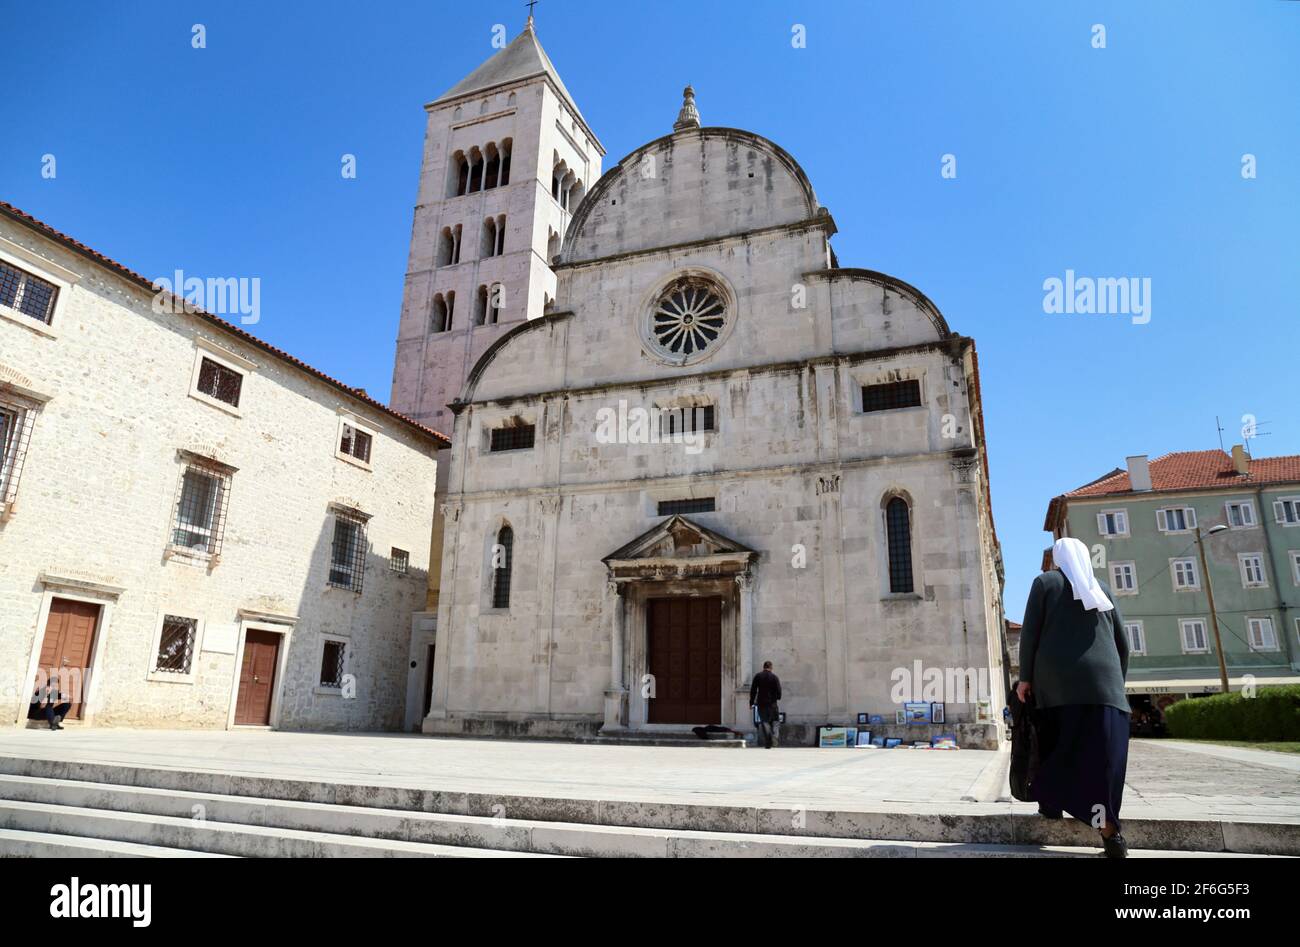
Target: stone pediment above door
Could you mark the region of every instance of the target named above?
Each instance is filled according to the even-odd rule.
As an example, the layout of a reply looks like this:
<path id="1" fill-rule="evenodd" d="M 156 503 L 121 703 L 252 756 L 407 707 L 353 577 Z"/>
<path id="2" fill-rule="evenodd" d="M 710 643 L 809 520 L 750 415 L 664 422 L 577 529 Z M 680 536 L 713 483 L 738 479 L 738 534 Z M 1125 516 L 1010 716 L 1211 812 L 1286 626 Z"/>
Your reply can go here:
<path id="1" fill-rule="evenodd" d="M 640 578 L 661 579 L 732 575 L 745 573 L 758 555 L 757 551 L 679 515 L 673 515 L 601 560 L 607 565 L 611 578 Z"/>

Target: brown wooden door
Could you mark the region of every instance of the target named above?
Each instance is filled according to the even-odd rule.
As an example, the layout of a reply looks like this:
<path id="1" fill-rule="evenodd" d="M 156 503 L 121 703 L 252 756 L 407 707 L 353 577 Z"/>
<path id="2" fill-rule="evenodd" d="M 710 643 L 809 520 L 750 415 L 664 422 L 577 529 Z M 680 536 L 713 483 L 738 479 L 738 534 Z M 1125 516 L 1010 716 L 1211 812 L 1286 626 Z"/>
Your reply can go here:
<path id="1" fill-rule="evenodd" d="M 272 632 L 250 629 L 246 633 L 234 723 L 242 725 L 269 725 L 271 706 L 281 635 Z"/>
<path id="2" fill-rule="evenodd" d="M 90 662 L 101 606 L 84 602 L 54 598 L 50 607 L 41 650 L 37 680 L 33 681 L 32 692 L 36 690 L 40 683 L 57 673 L 61 689 L 72 706 L 66 717 L 79 720 L 83 717 L 85 690 L 89 682 Z"/>
<path id="3" fill-rule="evenodd" d="M 649 700 L 648 722 L 703 725 L 720 723 L 722 690 L 721 629 L 721 598 L 685 598 L 649 599 L 647 613 L 648 670 L 654 679 L 654 697 Z"/>

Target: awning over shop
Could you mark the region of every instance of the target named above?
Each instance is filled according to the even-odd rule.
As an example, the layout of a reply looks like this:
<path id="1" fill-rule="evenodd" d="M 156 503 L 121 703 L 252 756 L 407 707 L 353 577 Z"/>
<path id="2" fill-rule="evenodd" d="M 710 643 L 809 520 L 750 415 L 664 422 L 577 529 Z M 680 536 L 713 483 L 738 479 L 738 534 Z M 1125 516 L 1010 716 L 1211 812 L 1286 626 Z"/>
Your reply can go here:
<path id="1" fill-rule="evenodd" d="M 1222 687 L 1218 677 L 1209 678 L 1148 680 L 1130 680 L 1126 682 L 1126 692 L 1131 695 L 1152 694 L 1187 694 L 1218 693 Z M 1256 687 L 1300 684 L 1300 675 L 1284 676 L 1229 676 L 1230 691 L 1240 691 L 1247 679 Z"/>

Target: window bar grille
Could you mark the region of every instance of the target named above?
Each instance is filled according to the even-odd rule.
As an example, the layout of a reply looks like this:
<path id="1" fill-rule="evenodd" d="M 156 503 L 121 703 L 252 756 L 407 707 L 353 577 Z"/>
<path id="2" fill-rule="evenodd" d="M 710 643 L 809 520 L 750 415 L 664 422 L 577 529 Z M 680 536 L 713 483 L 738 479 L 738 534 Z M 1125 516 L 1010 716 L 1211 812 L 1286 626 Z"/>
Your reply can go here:
<path id="1" fill-rule="evenodd" d="M 716 508 L 716 498 L 711 497 L 659 501 L 658 506 L 658 515 L 662 516 L 675 515 L 679 514 L 684 515 L 695 513 L 714 512 Z"/>
<path id="2" fill-rule="evenodd" d="M 154 670 L 157 671 L 189 674 L 191 670 L 197 625 L 196 619 L 167 615 L 164 619 Z"/>
<path id="3" fill-rule="evenodd" d="M 243 376 L 238 372 L 207 358 L 203 358 L 200 367 L 198 388 L 204 394 L 235 407 L 239 406 L 242 389 Z"/>
<path id="4" fill-rule="evenodd" d="M 33 411 L 0 409 L 0 507 L 7 509 L 16 499 L 19 482 L 33 427 Z"/>
<path id="5" fill-rule="evenodd" d="M 344 642 L 326 641 L 323 650 L 320 680 L 320 685 L 324 687 L 341 688 L 343 683 L 346 648 Z"/>
<path id="6" fill-rule="evenodd" d="M 891 593 L 910 593 L 914 591 L 910 537 L 910 514 L 907 504 L 903 499 L 896 497 L 886 505 L 886 517 L 890 589 Z"/>
<path id="7" fill-rule="evenodd" d="M 50 324 L 59 287 L 0 260 L 0 303 L 46 324 Z"/>
<path id="8" fill-rule="evenodd" d="M 492 430 L 490 448 L 491 452 L 533 448 L 535 443 L 535 425 L 513 425 Z"/>
<path id="9" fill-rule="evenodd" d="M 338 511 L 336 515 L 335 528 L 331 554 L 330 585 L 359 593 L 362 591 L 367 548 L 365 519 L 357 514 Z"/>
<path id="10" fill-rule="evenodd" d="M 222 546 L 229 494 L 230 475 L 218 465 L 189 460 L 182 470 L 172 534 L 171 546 L 217 558 Z"/>
<path id="11" fill-rule="evenodd" d="M 497 541 L 500 547 L 501 561 L 494 571 L 493 580 L 493 608 L 509 608 L 513 565 L 513 530 L 508 526 L 503 526 L 498 535 Z"/>
<path id="12" fill-rule="evenodd" d="M 864 412 L 880 411 L 906 407 L 914 407 L 922 405 L 919 380 L 906 380 L 898 382 L 867 386 L 862 389 Z"/>

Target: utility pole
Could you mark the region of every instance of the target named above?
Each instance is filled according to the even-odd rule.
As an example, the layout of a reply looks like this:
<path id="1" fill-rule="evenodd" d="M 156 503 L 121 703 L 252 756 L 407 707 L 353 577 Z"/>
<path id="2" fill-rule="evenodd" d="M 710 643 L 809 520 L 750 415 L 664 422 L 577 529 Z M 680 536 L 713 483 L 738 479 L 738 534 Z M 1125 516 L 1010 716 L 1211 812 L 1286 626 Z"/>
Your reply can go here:
<path id="1" fill-rule="evenodd" d="M 1221 688 L 1222 693 L 1229 693 L 1229 682 L 1214 602 L 1211 578 L 1203 542 L 1201 528 L 1197 525 L 1195 532 L 1203 576 L 1208 599 L 1211 623 L 1220 672 Z M 1227 527 L 1221 526 L 1212 529 L 1211 533 L 1219 531 Z"/>

